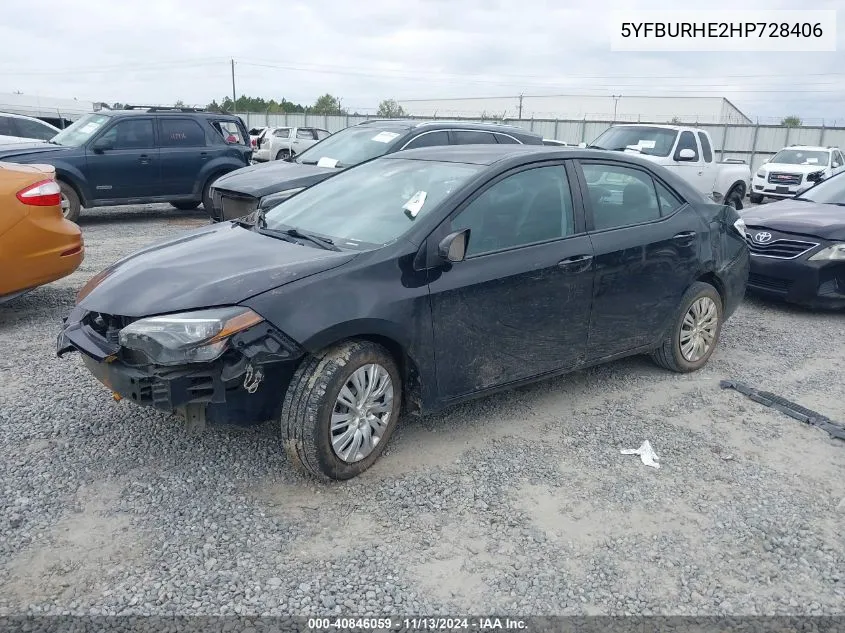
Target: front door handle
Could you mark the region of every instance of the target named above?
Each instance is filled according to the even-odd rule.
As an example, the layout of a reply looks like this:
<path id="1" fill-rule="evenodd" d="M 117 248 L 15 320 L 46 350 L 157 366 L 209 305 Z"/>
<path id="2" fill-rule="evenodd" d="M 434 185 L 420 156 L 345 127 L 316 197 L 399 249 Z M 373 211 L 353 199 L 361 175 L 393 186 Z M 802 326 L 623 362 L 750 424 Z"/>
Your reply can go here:
<path id="1" fill-rule="evenodd" d="M 208 153 L 206 152 L 201 152 L 200 154 L 202 162 L 203 161 L 208 160 Z"/>
<path id="2" fill-rule="evenodd" d="M 696 236 L 696 231 L 686 231 L 677 234 L 672 238 L 674 242 L 684 245 L 687 245 L 693 242 Z"/>
<path id="3" fill-rule="evenodd" d="M 583 254 L 570 257 L 562 260 L 558 263 L 558 267 L 571 272 L 581 272 L 589 268 L 593 259 L 592 255 Z"/>
<path id="4" fill-rule="evenodd" d="M 141 154 L 139 158 L 139 162 L 142 164 L 148 164 L 150 163 L 149 156 L 146 154 Z"/>

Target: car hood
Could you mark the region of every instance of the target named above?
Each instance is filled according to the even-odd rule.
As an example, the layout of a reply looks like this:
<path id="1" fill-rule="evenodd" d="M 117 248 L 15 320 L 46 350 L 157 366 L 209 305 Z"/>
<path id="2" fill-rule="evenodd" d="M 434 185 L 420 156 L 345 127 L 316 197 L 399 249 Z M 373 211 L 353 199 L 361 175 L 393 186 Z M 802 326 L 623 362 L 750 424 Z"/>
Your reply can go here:
<path id="1" fill-rule="evenodd" d="M 781 172 L 799 174 L 808 174 L 828 169 L 828 165 L 814 164 L 803 165 L 791 164 L 764 163 L 760 168 L 766 172 Z"/>
<path id="2" fill-rule="evenodd" d="M 333 168 L 319 167 L 315 165 L 306 165 L 278 160 L 263 164 L 253 165 L 236 170 L 225 175 L 215 181 L 214 188 L 250 195 L 258 198 L 290 189 L 311 186 L 337 173 L 341 169 Z"/>
<path id="3" fill-rule="evenodd" d="M 199 229 L 171 240 L 148 247 L 117 262 L 100 274 L 103 280 L 78 304 L 85 310 L 129 317 L 141 317 L 194 309 L 236 304 L 253 296 L 314 274 L 342 265 L 355 257 L 357 253 L 331 251 L 292 243 L 264 235 L 230 222 L 224 222 Z"/>
<path id="4" fill-rule="evenodd" d="M 37 156 L 38 159 L 45 158 L 66 152 L 77 148 L 61 146 L 40 141 L 21 141 L 14 143 L 4 143 L 0 142 L 0 160 L 18 159 L 19 158 L 26 159 L 31 156 Z"/>
<path id="5" fill-rule="evenodd" d="M 780 201 L 751 208 L 740 215 L 748 227 L 766 228 L 780 232 L 801 234 L 820 238 L 826 240 L 845 240 L 845 207 L 790 199 Z"/>

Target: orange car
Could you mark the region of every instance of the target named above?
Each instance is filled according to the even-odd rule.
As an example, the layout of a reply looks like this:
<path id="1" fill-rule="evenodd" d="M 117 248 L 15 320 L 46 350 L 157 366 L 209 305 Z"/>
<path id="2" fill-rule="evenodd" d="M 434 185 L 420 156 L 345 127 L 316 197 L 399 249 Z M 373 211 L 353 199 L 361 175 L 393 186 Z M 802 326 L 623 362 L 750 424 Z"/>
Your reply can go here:
<path id="1" fill-rule="evenodd" d="M 84 258 L 84 248 L 81 230 L 75 223 L 64 219 L 61 209 L 61 193 L 55 178 L 55 168 L 50 165 L 28 165 L 0 162 L 0 302 L 4 302 L 36 287 L 67 276 L 76 270 Z"/>

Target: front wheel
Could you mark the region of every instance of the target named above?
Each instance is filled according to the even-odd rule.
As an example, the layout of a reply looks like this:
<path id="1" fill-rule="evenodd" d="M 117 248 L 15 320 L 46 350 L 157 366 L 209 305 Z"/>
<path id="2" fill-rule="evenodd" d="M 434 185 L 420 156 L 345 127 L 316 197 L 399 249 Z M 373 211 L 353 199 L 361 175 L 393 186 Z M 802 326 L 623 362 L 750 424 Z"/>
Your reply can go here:
<path id="1" fill-rule="evenodd" d="M 723 305 L 719 293 L 711 284 L 696 281 L 687 291 L 683 297 L 675 320 L 667 336 L 659 348 L 652 353 L 652 359 L 661 367 L 679 373 L 688 373 L 699 369 L 706 364 L 715 349 L 719 339 L 723 320 Z"/>
<path id="2" fill-rule="evenodd" d="M 276 155 L 275 160 L 287 160 L 290 156 L 290 152 L 287 150 L 280 150 Z"/>
<path id="3" fill-rule="evenodd" d="M 725 204 L 733 208 L 738 211 L 743 209 L 743 200 L 742 191 L 737 189 L 733 189 L 727 194 Z"/>
<path id="4" fill-rule="evenodd" d="M 371 342 L 353 340 L 338 345 L 303 361 L 290 382 L 282 407 L 281 424 L 285 449 L 293 464 L 307 473 L 322 479 L 348 480 L 364 472 L 378 459 L 396 426 L 401 406 L 402 391 L 400 374 L 393 358 L 384 348 Z"/>
<path id="5" fill-rule="evenodd" d="M 753 193 L 749 195 L 749 201 L 753 204 L 761 204 L 763 201 L 764 197 L 763 195 L 755 194 L 754 195 Z"/>
<path id="6" fill-rule="evenodd" d="M 191 202 L 171 202 L 170 205 L 179 210 L 185 211 L 189 211 L 195 209 L 199 206 L 200 202 L 198 201 Z"/>

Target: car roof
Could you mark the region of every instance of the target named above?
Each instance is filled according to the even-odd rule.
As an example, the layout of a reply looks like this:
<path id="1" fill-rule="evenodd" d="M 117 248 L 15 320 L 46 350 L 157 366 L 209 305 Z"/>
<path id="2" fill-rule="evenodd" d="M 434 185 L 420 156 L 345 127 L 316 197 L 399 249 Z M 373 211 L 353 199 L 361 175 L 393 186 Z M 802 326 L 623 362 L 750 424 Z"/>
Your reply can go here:
<path id="1" fill-rule="evenodd" d="M 832 151 L 837 148 L 832 147 L 818 146 L 792 145 L 784 147 L 779 151 L 786 150 L 794 150 L 817 151 L 828 152 Z"/>
<path id="2" fill-rule="evenodd" d="M 653 163 L 635 155 L 605 150 L 588 149 L 572 146 L 523 145 L 515 144 L 480 144 L 478 145 L 460 145 L 436 146 L 404 150 L 385 155 L 383 159 L 407 159 L 462 163 L 488 166 L 509 159 L 519 163 L 521 158 L 527 161 L 539 157 L 549 159 L 570 158 L 613 160 L 654 167 Z"/>
<path id="3" fill-rule="evenodd" d="M 95 114 L 109 116 L 147 116 L 151 115 L 178 116 L 200 116 L 210 118 L 218 118 L 236 120 L 240 117 L 236 115 L 232 114 L 214 112 L 196 109 L 158 109 L 153 107 L 148 109 L 147 108 L 108 110 L 100 110 L 91 114 Z"/>
<path id="4" fill-rule="evenodd" d="M 532 136 L 542 138 L 540 134 L 518 126 L 495 122 L 484 122 L 457 120 L 426 120 L 422 121 L 402 119 L 374 119 L 357 124 L 361 126 L 372 125 L 382 127 L 393 127 L 407 130 L 423 128 L 434 130 L 443 129 L 456 129 L 479 130 Z"/>

